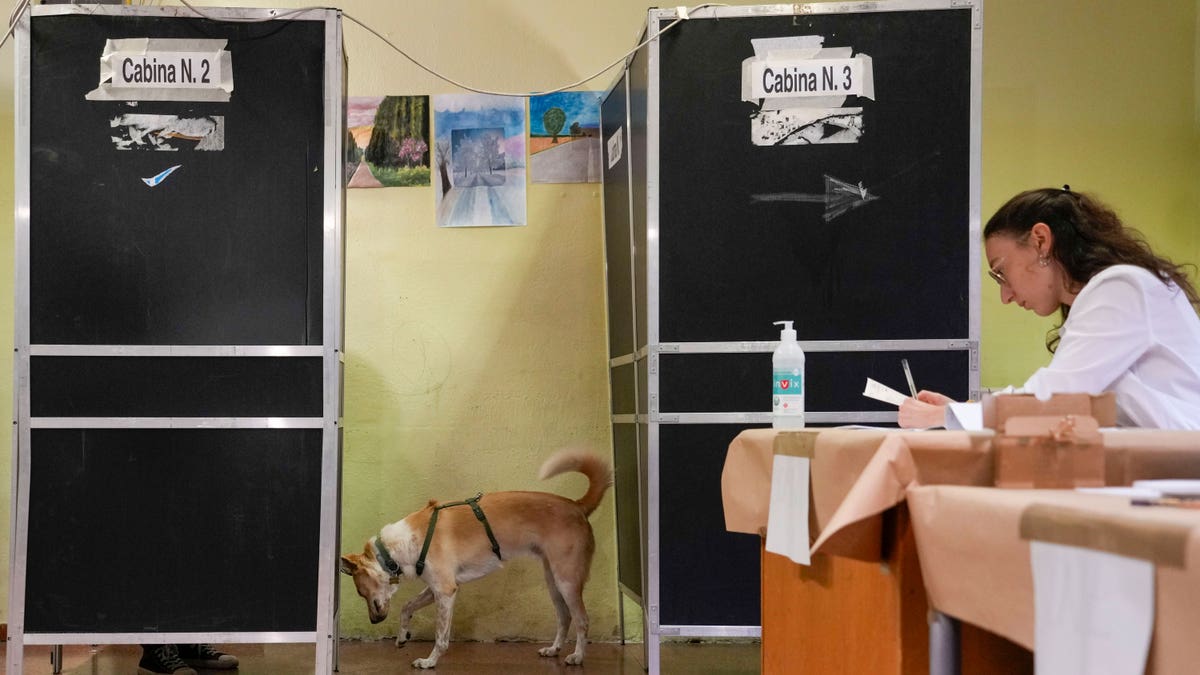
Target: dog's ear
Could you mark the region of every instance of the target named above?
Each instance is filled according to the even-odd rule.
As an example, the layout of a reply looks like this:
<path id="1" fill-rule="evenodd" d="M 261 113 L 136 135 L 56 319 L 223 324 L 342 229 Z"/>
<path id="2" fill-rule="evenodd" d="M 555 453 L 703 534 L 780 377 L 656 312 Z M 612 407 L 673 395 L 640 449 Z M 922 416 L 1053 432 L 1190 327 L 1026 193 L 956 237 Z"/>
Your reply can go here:
<path id="1" fill-rule="evenodd" d="M 354 572 L 360 567 L 355 554 L 347 554 L 340 557 L 340 572 L 347 575 L 353 576 Z"/>

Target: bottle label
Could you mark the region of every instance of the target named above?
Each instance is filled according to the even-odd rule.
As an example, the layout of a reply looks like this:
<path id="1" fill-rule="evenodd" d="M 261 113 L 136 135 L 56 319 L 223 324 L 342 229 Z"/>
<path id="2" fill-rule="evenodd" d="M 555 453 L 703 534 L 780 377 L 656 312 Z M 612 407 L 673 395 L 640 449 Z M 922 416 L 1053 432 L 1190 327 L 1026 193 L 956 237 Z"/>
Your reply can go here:
<path id="1" fill-rule="evenodd" d="M 773 398 L 773 414 L 796 415 L 802 415 L 804 411 L 804 397 L 803 374 L 800 368 L 778 368 L 774 371 Z"/>

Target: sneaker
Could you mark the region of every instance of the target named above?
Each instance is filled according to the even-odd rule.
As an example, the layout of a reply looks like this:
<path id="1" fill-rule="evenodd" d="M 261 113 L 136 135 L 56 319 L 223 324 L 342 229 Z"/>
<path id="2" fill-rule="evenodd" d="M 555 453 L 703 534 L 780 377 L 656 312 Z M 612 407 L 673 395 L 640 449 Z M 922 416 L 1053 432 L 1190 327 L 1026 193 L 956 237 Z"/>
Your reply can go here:
<path id="1" fill-rule="evenodd" d="M 179 657 L 188 665 L 194 668 L 224 670 L 238 669 L 239 661 L 237 657 L 217 650 L 208 644 L 182 644 L 178 646 Z"/>
<path id="2" fill-rule="evenodd" d="M 172 644 L 164 644 L 160 645 L 144 645 L 142 656 L 138 664 L 138 675 L 197 675 L 197 671 L 190 667 L 181 660 L 176 645 Z"/>

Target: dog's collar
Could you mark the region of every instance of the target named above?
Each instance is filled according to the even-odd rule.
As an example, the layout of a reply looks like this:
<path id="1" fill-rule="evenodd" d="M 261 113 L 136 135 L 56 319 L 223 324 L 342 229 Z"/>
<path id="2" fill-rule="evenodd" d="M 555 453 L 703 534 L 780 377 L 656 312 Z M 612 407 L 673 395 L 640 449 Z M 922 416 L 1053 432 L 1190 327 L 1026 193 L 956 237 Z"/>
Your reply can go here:
<path id="1" fill-rule="evenodd" d="M 372 538 L 371 542 L 377 559 L 383 569 L 391 575 L 390 583 L 395 584 L 399 583 L 399 579 L 402 575 L 402 567 L 391 556 L 379 537 L 377 536 Z"/>

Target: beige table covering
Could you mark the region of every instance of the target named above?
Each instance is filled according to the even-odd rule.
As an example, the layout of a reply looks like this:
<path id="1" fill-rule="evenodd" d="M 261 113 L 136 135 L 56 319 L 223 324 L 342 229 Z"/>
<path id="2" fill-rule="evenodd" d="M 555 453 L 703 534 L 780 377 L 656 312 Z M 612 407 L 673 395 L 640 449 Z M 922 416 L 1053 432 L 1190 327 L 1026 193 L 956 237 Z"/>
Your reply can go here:
<path id="1" fill-rule="evenodd" d="M 1156 562 L 1154 634 L 1147 673 L 1200 673 L 1200 511 L 1166 507 L 1133 507 L 1127 498 L 1053 490 L 1015 490 L 954 486 L 912 486 L 906 495 L 931 608 L 992 631 L 1032 650 L 1034 646 L 1034 610 L 1032 574 L 1027 537 L 1107 551 Z"/>
<path id="2" fill-rule="evenodd" d="M 868 560 L 880 560 L 882 519 L 878 515 L 903 500 L 905 487 L 915 481 L 936 483 L 991 484 L 992 464 L 989 448 L 990 432 L 913 432 L 842 429 L 782 433 L 771 429 L 754 429 L 741 432 L 730 444 L 722 477 L 722 488 L 727 530 L 762 535 L 767 523 L 773 457 L 775 453 L 812 456 L 810 532 L 817 538 L 812 551 Z"/>
<path id="3" fill-rule="evenodd" d="M 815 538 L 812 551 L 867 560 L 878 560 L 881 552 L 881 513 L 904 500 L 907 488 L 917 485 L 959 485 L 990 486 L 993 482 L 992 432 L 930 431 L 916 432 L 845 429 L 781 432 L 769 428 L 742 431 L 729 446 L 721 480 L 727 530 L 761 535 L 766 529 L 774 453 L 812 455 L 810 531 Z M 1172 432 L 1153 430 L 1118 430 L 1105 432 L 1107 484 L 1124 486 L 1137 479 L 1200 477 L 1200 432 Z"/>

